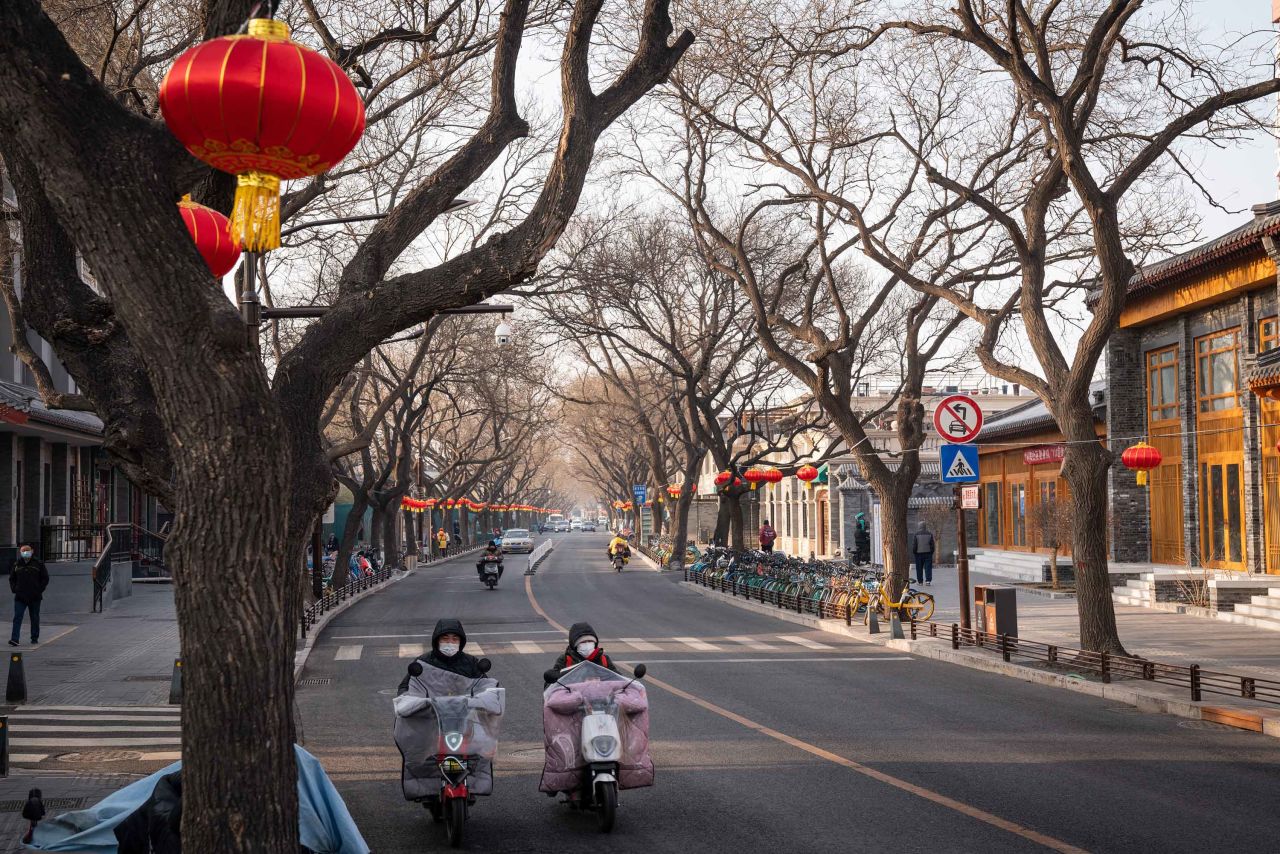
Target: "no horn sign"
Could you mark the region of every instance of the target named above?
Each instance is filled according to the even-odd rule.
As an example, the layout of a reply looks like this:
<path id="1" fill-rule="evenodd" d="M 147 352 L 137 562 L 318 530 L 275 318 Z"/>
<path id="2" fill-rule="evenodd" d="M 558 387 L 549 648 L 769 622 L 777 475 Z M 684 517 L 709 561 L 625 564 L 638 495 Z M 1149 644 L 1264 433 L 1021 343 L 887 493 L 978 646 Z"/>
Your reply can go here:
<path id="1" fill-rule="evenodd" d="M 934 426 L 940 437 L 949 443 L 967 443 L 975 439 L 982 429 L 983 421 L 983 413 L 977 402 L 967 395 L 958 394 L 945 397 L 934 411 Z"/>

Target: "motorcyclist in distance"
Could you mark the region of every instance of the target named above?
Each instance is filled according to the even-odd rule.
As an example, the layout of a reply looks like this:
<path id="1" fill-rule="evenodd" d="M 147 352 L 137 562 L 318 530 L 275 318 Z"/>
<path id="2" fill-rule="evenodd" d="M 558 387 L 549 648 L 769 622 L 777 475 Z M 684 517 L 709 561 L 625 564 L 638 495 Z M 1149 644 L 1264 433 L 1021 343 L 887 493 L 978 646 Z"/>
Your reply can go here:
<path id="1" fill-rule="evenodd" d="M 498 560 L 498 566 L 499 578 L 501 578 L 504 571 L 503 560 L 503 553 L 500 546 L 498 546 L 495 540 L 490 540 L 481 555 L 477 565 L 478 576 L 483 580 L 484 568 L 486 562 L 486 558 L 497 555 Z"/>

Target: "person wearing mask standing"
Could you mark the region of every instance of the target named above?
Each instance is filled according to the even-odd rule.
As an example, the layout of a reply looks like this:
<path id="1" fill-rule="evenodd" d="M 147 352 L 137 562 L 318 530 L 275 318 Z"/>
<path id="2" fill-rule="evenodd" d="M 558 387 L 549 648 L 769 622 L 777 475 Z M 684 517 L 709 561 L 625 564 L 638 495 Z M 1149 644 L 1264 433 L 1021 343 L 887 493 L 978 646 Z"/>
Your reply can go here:
<path id="1" fill-rule="evenodd" d="M 39 620 L 42 597 L 49 584 L 49 575 L 47 569 L 42 561 L 34 557 L 33 549 L 30 544 L 22 544 L 10 570 L 9 583 L 14 596 L 14 615 L 10 645 L 19 646 L 22 623 L 26 612 L 30 612 L 30 638 L 32 645 L 39 642 L 40 625 Z"/>
<path id="2" fill-rule="evenodd" d="M 912 538 L 912 548 L 915 564 L 916 582 L 931 586 L 933 562 L 936 551 L 936 540 L 933 533 L 929 531 L 926 522 L 920 521 L 916 532 Z"/>

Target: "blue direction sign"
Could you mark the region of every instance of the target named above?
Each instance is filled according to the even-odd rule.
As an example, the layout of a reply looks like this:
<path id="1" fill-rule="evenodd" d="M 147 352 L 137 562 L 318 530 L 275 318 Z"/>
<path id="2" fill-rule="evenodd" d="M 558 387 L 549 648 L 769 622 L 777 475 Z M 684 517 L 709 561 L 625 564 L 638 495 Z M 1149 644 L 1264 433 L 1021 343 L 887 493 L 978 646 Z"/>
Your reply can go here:
<path id="1" fill-rule="evenodd" d="M 940 447 L 940 457 L 942 477 L 943 482 L 954 483 L 973 482 L 979 480 L 979 459 L 977 446 L 969 444 L 945 444 Z"/>
<path id="2" fill-rule="evenodd" d="M 637 504 L 643 505 L 647 498 L 647 487 L 643 484 L 633 485 L 633 494 Z"/>

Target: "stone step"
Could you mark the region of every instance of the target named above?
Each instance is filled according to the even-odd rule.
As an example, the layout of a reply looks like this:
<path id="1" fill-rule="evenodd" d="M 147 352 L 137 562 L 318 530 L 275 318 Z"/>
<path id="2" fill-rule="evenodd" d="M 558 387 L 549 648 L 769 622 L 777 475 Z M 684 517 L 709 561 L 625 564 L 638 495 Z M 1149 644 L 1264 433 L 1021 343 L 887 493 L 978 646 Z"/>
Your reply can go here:
<path id="1" fill-rule="evenodd" d="M 1274 600 L 1266 601 L 1267 597 L 1254 596 L 1251 604 L 1240 603 L 1235 606 L 1234 613 L 1261 618 L 1280 620 L 1280 603 Z M 1257 602 L 1261 598 L 1264 602 Z"/>
<path id="2" fill-rule="evenodd" d="M 1218 612 L 1217 618 L 1223 621 L 1267 630 L 1280 632 L 1280 619 L 1269 619 L 1236 612 Z M 1238 608 L 1248 606 L 1236 606 Z"/>

